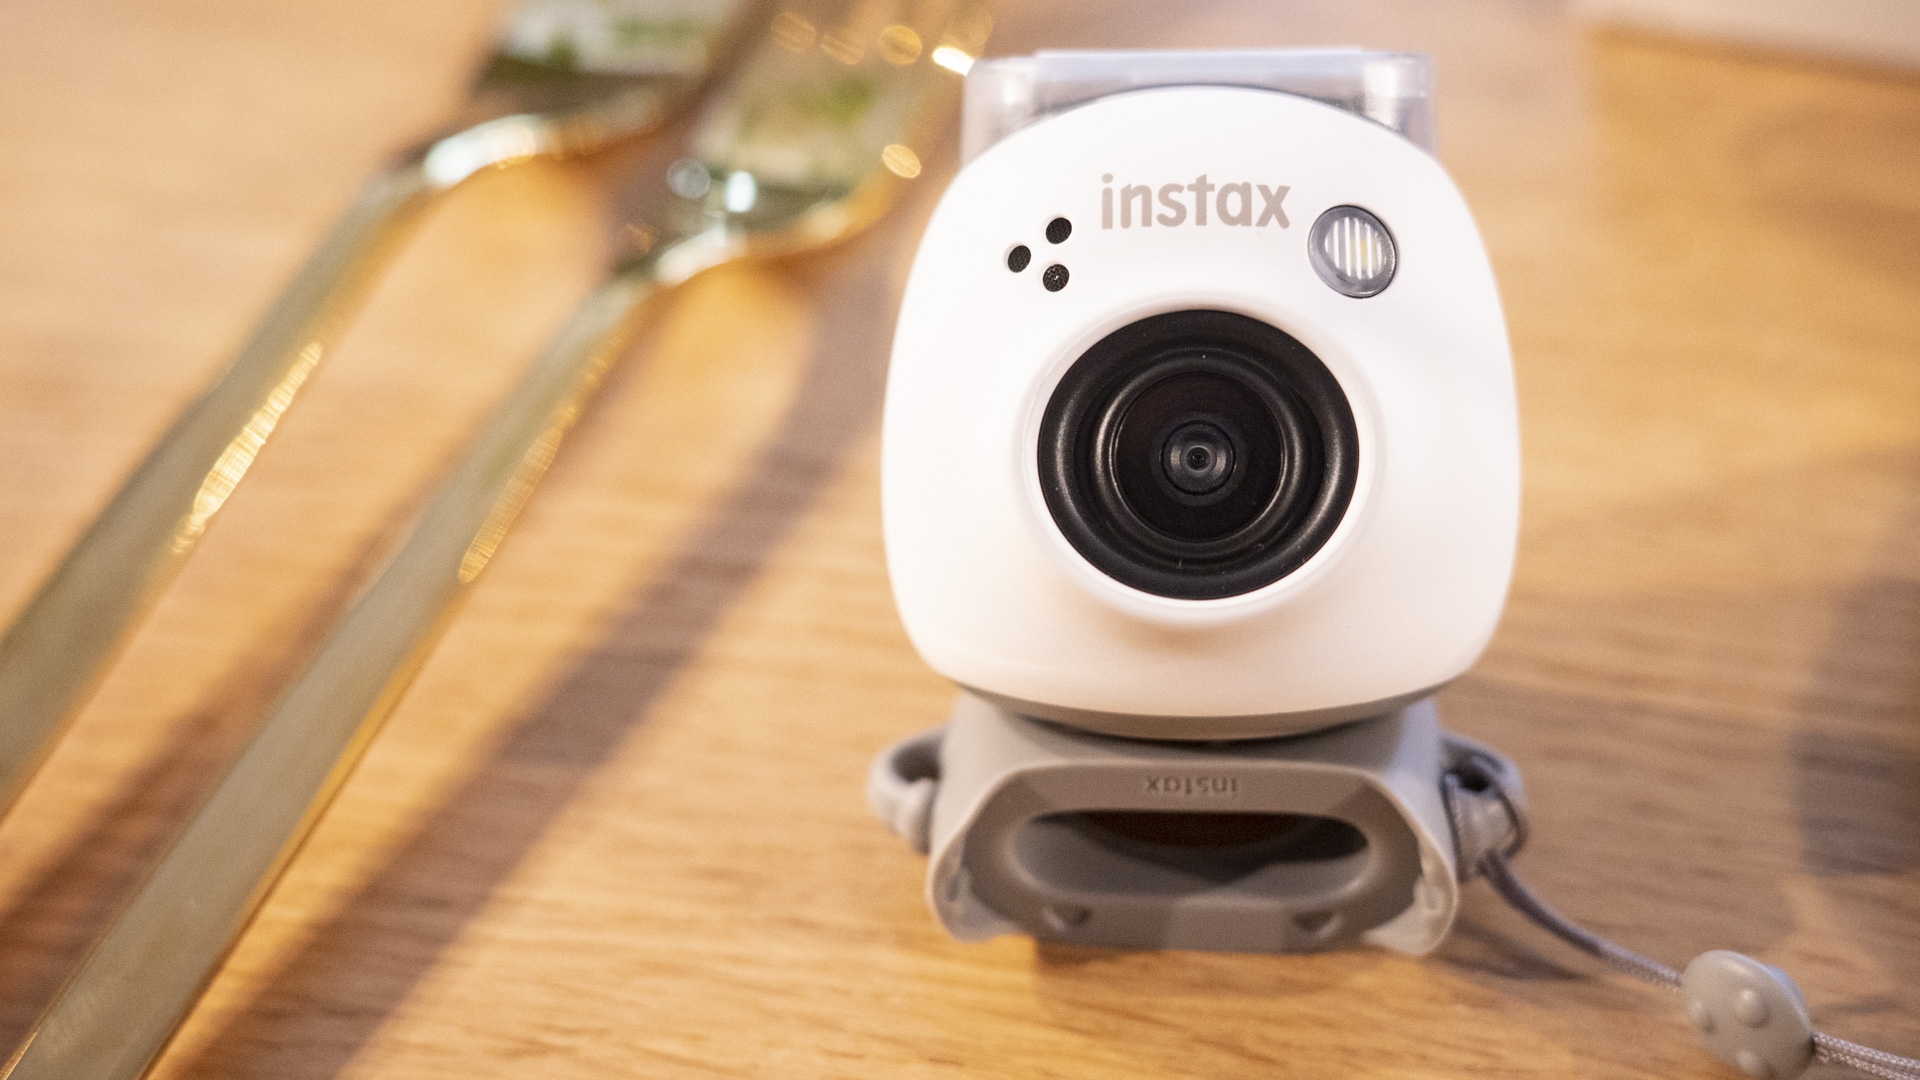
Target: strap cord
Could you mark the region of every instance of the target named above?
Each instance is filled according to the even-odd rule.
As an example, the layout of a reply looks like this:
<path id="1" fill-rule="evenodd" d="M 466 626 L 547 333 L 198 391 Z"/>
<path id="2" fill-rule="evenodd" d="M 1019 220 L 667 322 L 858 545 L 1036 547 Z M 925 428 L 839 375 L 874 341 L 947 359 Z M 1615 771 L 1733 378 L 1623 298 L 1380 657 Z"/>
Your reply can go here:
<path id="1" fill-rule="evenodd" d="M 1457 849 L 1463 852 L 1458 875 L 1463 883 L 1482 875 L 1507 903 L 1537 925 L 1578 950 L 1626 974 L 1674 992 L 1682 991 L 1683 973 L 1608 940 L 1576 924 L 1550 907 L 1517 876 L 1510 862 L 1528 839 L 1525 815 L 1503 787 L 1498 769 L 1484 755 L 1470 754 L 1442 776 L 1442 798 Z M 1816 1031 L 1811 1034 L 1811 1060 L 1846 1066 L 1885 1080 L 1920 1080 L 1920 1060 L 1887 1053 Z M 1511 822 L 1510 839 L 1503 845 L 1489 847 L 1470 860 L 1461 841 L 1470 834 L 1466 805 L 1471 798 L 1496 800 Z M 1756 1072 L 1745 1059 L 1736 1064 L 1750 1073 Z M 1783 972 L 1778 977 L 1790 985 Z"/>

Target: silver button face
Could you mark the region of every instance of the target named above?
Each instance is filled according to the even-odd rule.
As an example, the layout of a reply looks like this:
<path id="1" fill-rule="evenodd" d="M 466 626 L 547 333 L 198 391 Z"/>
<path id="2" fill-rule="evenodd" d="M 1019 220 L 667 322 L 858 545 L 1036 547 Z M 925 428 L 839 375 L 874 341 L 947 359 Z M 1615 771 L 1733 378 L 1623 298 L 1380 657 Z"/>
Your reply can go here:
<path id="1" fill-rule="evenodd" d="M 1391 283 L 1397 266 L 1397 251 L 1391 234 L 1379 218 L 1359 207 L 1342 205 L 1329 209 L 1316 220 L 1308 236 L 1309 258 L 1317 274 L 1330 287 L 1348 297 L 1363 298 L 1377 295 Z"/>

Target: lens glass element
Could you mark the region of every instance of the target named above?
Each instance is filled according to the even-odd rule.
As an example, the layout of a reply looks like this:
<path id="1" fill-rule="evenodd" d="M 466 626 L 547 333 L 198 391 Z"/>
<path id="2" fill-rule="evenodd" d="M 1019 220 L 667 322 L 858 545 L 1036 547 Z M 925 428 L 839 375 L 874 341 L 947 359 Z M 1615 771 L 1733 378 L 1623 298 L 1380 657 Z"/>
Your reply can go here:
<path id="1" fill-rule="evenodd" d="M 1236 458 L 1231 437 L 1218 426 L 1205 420 L 1194 420 L 1181 425 L 1162 443 L 1164 468 L 1168 482 L 1185 494 L 1202 497 L 1212 495 L 1233 478 Z"/>
<path id="2" fill-rule="evenodd" d="M 1102 338 L 1066 372 L 1043 414 L 1038 469 L 1048 508 L 1068 541 L 1102 572 L 1137 589 L 1171 597 L 1205 599 L 1251 591 L 1292 572 L 1324 544 L 1346 511 L 1357 472 L 1357 436 L 1350 406 L 1333 375 L 1296 339 L 1265 323 L 1228 312 L 1196 310 L 1153 316 Z"/>
<path id="3" fill-rule="evenodd" d="M 1229 374 L 1194 366 L 1177 367 L 1136 394 L 1119 417 L 1108 448 L 1112 456 L 1109 467 L 1129 510 L 1162 534 L 1186 540 L 1206 541 L 1228 536 L 1252 523 L 1271 499 L 1287 456 L 1284 440 L 1262 398 Z"/>

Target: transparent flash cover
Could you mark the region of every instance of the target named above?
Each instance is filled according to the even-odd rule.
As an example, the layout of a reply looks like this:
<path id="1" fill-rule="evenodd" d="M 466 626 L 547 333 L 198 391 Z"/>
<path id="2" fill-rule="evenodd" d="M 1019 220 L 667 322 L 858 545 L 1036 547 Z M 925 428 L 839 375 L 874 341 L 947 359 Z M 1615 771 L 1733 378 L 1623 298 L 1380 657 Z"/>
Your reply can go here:
<path id="1" fill-rule="evenodd" d="M 1043 118 L 1103 96 L 1133 90 L 1179 85 L 1253 86 L 1314 99 L 1370 119 L 1398 133 L 1430 153 L 1434 150 L 1433 62 L 1427 54 L 1346 49 L 1289 49 L 1281 50 L 1167 51 L 1042 51 L 1031 56 L 981 60 L 972 67 L 966 80 L 962 136 L 962 160 L 969 160 L 1004 137 Z"/>

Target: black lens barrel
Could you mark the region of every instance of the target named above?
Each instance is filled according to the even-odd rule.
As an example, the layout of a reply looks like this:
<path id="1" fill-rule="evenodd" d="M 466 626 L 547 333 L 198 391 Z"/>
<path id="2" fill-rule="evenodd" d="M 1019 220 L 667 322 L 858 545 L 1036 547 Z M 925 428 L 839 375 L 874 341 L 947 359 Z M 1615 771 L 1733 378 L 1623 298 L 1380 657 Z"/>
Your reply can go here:
<path id="1" fill-rule="evenodd" d="M 1065 374 L 1043 414 L 1038 464 L 1043 493 L 1053 518 L 1076 549 L 1108 576 L 1149 593 L 1185 599 L 1219 598 L 1253 591 L 1294 571 L 1324 545 L 1348 509 L 1358 471 L 1357 432 L 1349 402 L 1325 364 L 1295 338 L 1264 322 L 1224 311 L 1190 310 L 1149 317 L 1117 330 L 1089 349 Z"/>

